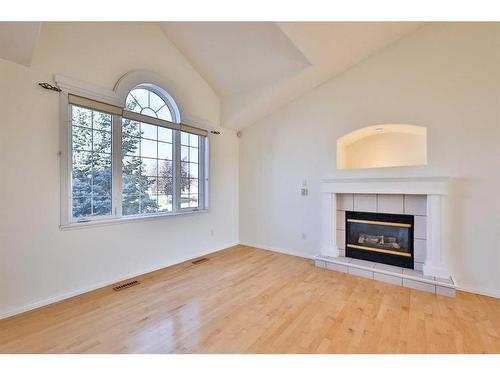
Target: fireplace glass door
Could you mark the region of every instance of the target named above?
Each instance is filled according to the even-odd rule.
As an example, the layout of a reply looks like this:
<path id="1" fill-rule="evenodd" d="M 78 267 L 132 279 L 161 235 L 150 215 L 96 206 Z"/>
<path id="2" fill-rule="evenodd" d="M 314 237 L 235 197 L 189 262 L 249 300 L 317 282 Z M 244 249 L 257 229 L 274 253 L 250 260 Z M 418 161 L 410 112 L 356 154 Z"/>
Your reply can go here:
<path id="1" fill-rule="evenodd" d="M 413 268 L 413 216 L 405 215 L 388 214 L 346 211 L 346 256 L 361 259 L 409 268 Z"/>

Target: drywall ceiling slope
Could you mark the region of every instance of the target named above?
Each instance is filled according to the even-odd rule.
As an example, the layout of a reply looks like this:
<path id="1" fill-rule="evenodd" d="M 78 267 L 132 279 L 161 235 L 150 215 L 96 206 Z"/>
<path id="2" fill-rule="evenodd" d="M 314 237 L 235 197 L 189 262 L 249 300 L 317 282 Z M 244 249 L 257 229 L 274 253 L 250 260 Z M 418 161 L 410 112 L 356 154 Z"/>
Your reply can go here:
<path id="1" fill-rule="evenodd" d="M 41 22 L 0 22 L 0 58 L 26 66 L 30 66 L 35 48 L 37 43 L 40 32 Z"/>
<path id="2" fill-rule="evenodd" d="M 317 86 L 351 67 L 423 25 L 423 23 L 411 22 L 253 22 L 246 23 L 232 22 L 192 22 L 168 23 L 159 24 L 169 38 L 211 85 L 221 98 L 222 106 L 222 125 L 230 128 L 241 129 L 266 116 Z"/>
<path id="3" fill-rule="evenodd" d="M 285 79 L 309 66 L 309 62 L 275 23 L 265 22 L 175 22 L 159 24 L 170 40 L 174 43 L 213 87 L 222 98 L 253 90 L 270 85 L 278 81 Z"/>
<path id="4" fill-rule="evenodd" d="M 319 23 L 305 22 L 295 22 L 293 23 L 278 23 L 284 32 L 307 57 L 313 66 L 276 85 L 264 87 L 257 91 L 242 94 L 223 101 L 223 122 L 224 126 L 241 129 L 257 121 L 323 83 L 337 75 L 345 71 L 423 25 L 422 23 L 400 22 L 396 23 L 382 22 L 323 22 Z"/>

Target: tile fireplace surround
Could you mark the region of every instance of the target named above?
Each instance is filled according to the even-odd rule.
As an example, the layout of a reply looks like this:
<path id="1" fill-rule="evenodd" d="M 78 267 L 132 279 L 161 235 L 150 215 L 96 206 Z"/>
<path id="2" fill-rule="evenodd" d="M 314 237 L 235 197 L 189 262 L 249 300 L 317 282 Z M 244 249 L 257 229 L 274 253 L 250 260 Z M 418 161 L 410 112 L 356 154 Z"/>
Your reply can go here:
<path id="1" fill-rule="evenodd" d="M 444 231 L 446 220 L 446 199 L 449 191 L 450 179 L 446 178 L 388 178 L 384 179 L 322 179 L 322 225 L 321 254 L 316 256 L 316 265 L 319 267 L 416 289 L 453 297 L 455 296 L 455 286 L 443 261 L 443 251 L 446 245 Z M 414 238 L 415 265 L 414 270 L 345 257 L 345 238 L 344 217 L 346 210 L 415 215 Z"/>

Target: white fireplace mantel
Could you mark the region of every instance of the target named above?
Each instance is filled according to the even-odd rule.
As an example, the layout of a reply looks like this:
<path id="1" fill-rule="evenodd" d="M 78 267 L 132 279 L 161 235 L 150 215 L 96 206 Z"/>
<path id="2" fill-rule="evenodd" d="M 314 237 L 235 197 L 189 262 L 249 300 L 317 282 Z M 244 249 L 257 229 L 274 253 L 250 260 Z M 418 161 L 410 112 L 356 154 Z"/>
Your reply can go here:
<path id="1" fill-rule="evenodd" d="M 443 250 L 446 245 L 445 237 L 443 233 L 443 223 L 445 219 L 445 204 L 449 189 L 450 178 L 368 178 L 364 179 L 322 179 L 322 236 L 321 255 L 333 257 L 339 257 L 336 238 L 337 202 L 337 194 L 390 194 L 427 195 L 427 257 L 423 267 L 424 275 L 446 278 L 450 277 L 449 271 L 443 262 Z"/>

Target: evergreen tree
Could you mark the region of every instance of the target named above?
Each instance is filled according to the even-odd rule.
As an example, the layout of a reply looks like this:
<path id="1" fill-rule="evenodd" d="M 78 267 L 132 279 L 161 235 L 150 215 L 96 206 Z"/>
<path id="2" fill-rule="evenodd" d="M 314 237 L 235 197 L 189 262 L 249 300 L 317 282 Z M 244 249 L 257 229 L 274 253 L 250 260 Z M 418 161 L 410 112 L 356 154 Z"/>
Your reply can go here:
<path id="1" fill-rule="evenodd" d="M 123 117 L 122 124 L 122 150 L 122 207 L 123 215 L 157 212 L 158 207 L 156 197 L 156 191 L 157 189 L 155 180 L 147 177 L 144 164 L 139 154 L 140 138 L 143 134 L 140 127 L 140 122 L 134 121 Z M 127 100 L 126 106 L 128 110 L 133 112 L 138 104 L 135 100 Z"/>
<path id="2" fill-rule="evenodd" d="M 73 158 L 72 192 L 73 196 L 73 216 L 78 217 L 110 215 L 112 210 L 112 115 L 78 107 L 73 107 L 72 114 Z M 121 155 L 122 163 L 122 205 L 123 215 L 157 212 L 158 208 L 157 194 L 168 195 L 170 204 L 173 194 L 173 166 L 171 160 L 158 160 L 158 180 L 147 176 L 144 163 L 140 157 L 139 150 L 142 134 L 139 122 L 123 118 Z M 180 171 L 181 179 L 181 192 L 188 194 L 190 182 L 189 178 L 188 163 L 183 160 Z M 137 103 L 133 101 L 127 103 L 127 109 L 133 111 Z"/>
<path id="3" fill-rule="evenodd" d="M 147 178 L 142 160 L 139 156 L 140 135 L 142 135 L 139 122 L 124 118 L 122 129 L 122 181 L 123 185 L 122 196 L 122 209 L 124 215 L 155 212 L 158 208 L 156 198 L 155 189 L 155 181 Z M 135 155 L 133 156 L 125 156 L 127 155 Z M 150 192 L 153 193 L 150 197 Z"/>
<path id="4" fill-rule="evenodd" d="M 107 215 L 111 214 L 112 185 L 111 180 L 112 171 L 111 164 L 111 115 L 81 108 L 73 107 L 73 132 L 73 174 L 72 184 L 74 201 L 73 206 L 73 217 Z"/>

